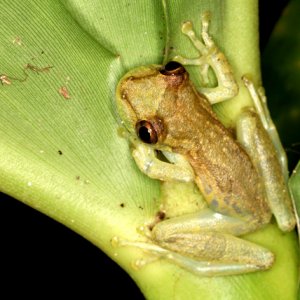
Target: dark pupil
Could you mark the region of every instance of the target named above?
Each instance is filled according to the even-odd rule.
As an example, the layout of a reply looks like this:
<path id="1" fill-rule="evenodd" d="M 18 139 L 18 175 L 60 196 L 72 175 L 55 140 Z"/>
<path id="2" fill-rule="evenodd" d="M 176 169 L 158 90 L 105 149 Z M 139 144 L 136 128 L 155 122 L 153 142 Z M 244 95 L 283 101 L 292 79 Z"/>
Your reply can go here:
<path id="1" fill-rule="evenodd" d="M 141 140 L 146 143 L 151 143 L 151 137 L 150 130 L 152 130 L 146 127 L 147 126 L 143 126 L 139 128 L 139 130 L 138 134 Z"/>
<path id="2" fill-rule="evenodd" d="M 169 61 L 164 67 L 163 65 L 159 71 L 162 75 L 171 76 L 180 76 L 186 72 L 185 68 L 179 63 L 175 61 Z"/>
<path id="3" fill-rule="evenodd" d="M 167 71 L 172 71 L 177 69 L 183 66 L 179 63 L 175 61 L 171 61 L 167 63 L 164 68 Z"/>

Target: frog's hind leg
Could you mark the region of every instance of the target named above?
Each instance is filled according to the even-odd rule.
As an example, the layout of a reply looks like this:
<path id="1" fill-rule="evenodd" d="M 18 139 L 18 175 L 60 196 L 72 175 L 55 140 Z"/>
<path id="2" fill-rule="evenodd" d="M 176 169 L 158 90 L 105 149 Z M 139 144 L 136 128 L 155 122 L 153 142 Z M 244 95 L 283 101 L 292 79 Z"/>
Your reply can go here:
<path id="1" fill-rule="evenodd" d="M 160 246 L 151 243 L 139 242 L 134 242 L 123 240 L 116 238 L 113 241 L 114 246 L 131 246 L 139 248 L 147 253 L 151 253 L 153 256 L 149 258 L 145 257 L 134 262 L 133 266 L 138 269 L 158 259 L 165 259 L 189 271 L 201 276 L 220 276 L 240 274 L 258 271 L 265 270 L 271 267 L 275 258 L 272 253 L 266 249 L 255 244 L 226 234 L 207 232 L 199 234 L 178 234 L 169 237 L 164 241 L 160 241 Z"/>
<path id="2" fill-rule="evenodd" d="M 176 260 L 182 266 L 195 272 L 201 273 L 207 276 L 230 275 L 250 272 L 269 269 L 273 265 L 274 259 L 274 255 L 268 250 L 260 246 L 240 238 L 226 234 L 214 232 L 202 232 L 198 234 L 183 233 L 168 237 L 164 242 L 160 241 L 160 246 L 164 247 L 173 252 L 178 253 L 179 250 L 181 258 Z M 194 260 L 194 266 L 192 263 Z"/>
<path id="3" fill-rule="evenodd" d="M 264 185 L 265 194 L 270 208 L 277 221 L 279 228 L 283 231 L 291 231 L 295 226 L 296 221 L 292 201 L 286 181 L 286 179 L 282 171 L 283 166 L 279 163 L 278 154 L 273 143 L 272 138 L 264 128 L 263 123 L 256 112 L 250 109 L 247 109 L 238 117 L 236 129 L 238 139 L 251 158 L 253 164 L 257 170 Z"/>
<path id="4" fill-rule="evenodd" d="M 172 59 L 184 65 L 195 65 L 200 66 L 200 73 L 203 79 L 203 83 L 208 86 L 209 82 L 208 71 L 210 66 L 216 75 L 218 86 L 210 88 L 199 88 L 199 91 L 207 97 L 211 104 L 223 101 L 231 98 L 237 95 L 238 91 L 238 86 L 235 80 L 230 66 L 225 56 L 216 45 L 208 32 L 210 17 L 210 13 L 208 11 L 202 15 L 202 28 L 201 33 L 202 41 L 197 37 L 193 29 L 193 26 L 191 22 L 185 22 L 182 27 L 182 31 L 191 41 L 200 54 L 199 58 L 190 59 L 180 56 L 176 56 Z"/>
<path id="5" fill-rule="evenodd" d="M 264 92 L 263 88 L 256 89 L 253 83 L 247 76 L 243 76 L 242 79 L 251 96 L 256 110 L 264 128 L 268 133 L 276 150 L 277 154 L 286 182 L 287 182 L 289 177 L 288 170 L 287 157 L 283 147 L 280 140 L 277 130 L 271 118 L 267 105 L 267 99 Z"/>
<path id="6" fill-rule="evenodd" d="M 273 264 L 274 256 L 269 250 L 250 242 L 234 236 L 244 234 L 254 230 L 253 226 L 260 226 L 238 219 L 213 212 L 207 208 L 202 211 L 169 219 L 156 224 L 152 230 L 146 226 L 141 226 L 138 231 L 143 235 L 149 238 L 149 242 L 138 242 L 123 240 L 119 238 L 114 238 L 113 245 L 135 247 L 142 249 L 144 252 L 152 254 L 151 258 L 145 257 L 134 262 L 135 267 L 141 267 L 158 259 L 166 259 L 178 265 L 183 268 L 203 276 L 211 276 L 239 274 L 267 269 Z"/>

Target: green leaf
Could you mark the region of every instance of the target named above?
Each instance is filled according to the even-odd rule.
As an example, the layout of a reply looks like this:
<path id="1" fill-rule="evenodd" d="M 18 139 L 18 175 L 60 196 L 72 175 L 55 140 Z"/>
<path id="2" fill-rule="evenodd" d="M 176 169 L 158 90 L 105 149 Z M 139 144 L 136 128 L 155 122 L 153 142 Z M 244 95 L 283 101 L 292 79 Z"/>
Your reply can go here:
<path id="1" fill-rule="evenodd" d="M 294 233 L 283 235 L 273 223 L 265 229 L 246 238 L 266 246 L 276 254 L 276 263 L 270 271 L 247 275 L 213 278 L 201 278 L 165 261 L 158 261 L 138 271 L 131 268 L 131 262 L 144 254 L 133 248 L 113 249 L 110 242 L 112 237 L 117 236 L 132 240 L 138 239 L 137 227 L 152 219 L 159 207 L 159 183 L 141 174 L 132 160 L 126 140 L 118 135 L 119 120 L 115 109 L 114 98 L 115 87 L 121 75 L 135 66 L 151 63 L 162 63 L 166 54 L 170 57 L 177 53 L 190 56 L 194 54 L 192 46 L 180 32 L 180 25 L 183 20 L 192 20 L 196 28 L 200 28 L 200 14 L 209 9 L 213 15 L 211 32 L 228 57 L 238 78 L 249 72 L 256 83 L 260 82 L 257 22 L 257 2 L 232 0 L 225 3 L 221 0 L 199 1 L 170 1 L 165 5 L 160 1 L 121 1 L 95 0 L 84 3 L 80 1 L 40 1 L 2 0 L 0 14 L 1 29 L 0 33 L 1 75 L 0 98 L 1 102 L 0 181 L 1 190 L 62 223 L 98 246 L 122 266 L 138 284 L 148 299 L 195 298 L 213 299 L 225 297 L 232 299 L 294 299 L 297 287 L 297 241 Z M 236 99 L 218 106 L 217 111 L 225 124 L 232 124 L 240 109 L 251 102 L 246 90 L 241 87 L 241 92 Z M 193 80 L 198 80 L 195 70 L 191 70 Z M 282 273 L 287 280 L 282 283 Z"/>

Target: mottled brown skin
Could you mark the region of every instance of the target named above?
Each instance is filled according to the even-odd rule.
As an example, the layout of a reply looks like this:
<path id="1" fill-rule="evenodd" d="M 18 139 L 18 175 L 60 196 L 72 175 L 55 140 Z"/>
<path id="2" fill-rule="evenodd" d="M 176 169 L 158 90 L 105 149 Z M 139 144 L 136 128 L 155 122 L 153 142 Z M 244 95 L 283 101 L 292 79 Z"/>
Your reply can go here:
<path id="1" fill-rule="evenodd" d="M 207 100 L 197 92 L 189 80 L 189 76 L 187 72 L 171 75 L 165 75 L 160 72 L 160 66 L 154 66 L 142 77 L 135 73 L 136 76 L 130 76 L 122 82 L 120 89 L 122 100 L 130 103 L 130 109 L 131 121 L 148 120 L 159 129 L 158 141 L 154 149 L 169 150 L 184 155 L 190 163 L 196 175 L 196 183 L 211 208 L 217 212 L 249 221 L 247 231 L 251 231 L 269 222 L 271 217 L 271 212 L 265 198 L 262 184 L 249 156 L 238 143 L 231 132 L 220 123 Z"/>

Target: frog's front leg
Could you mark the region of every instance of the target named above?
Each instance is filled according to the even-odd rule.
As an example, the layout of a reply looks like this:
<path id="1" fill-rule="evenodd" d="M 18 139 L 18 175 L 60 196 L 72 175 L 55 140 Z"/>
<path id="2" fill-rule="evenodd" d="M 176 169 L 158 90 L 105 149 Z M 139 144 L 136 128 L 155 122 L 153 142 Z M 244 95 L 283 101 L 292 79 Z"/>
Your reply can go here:
<path id="1" fill-rule="evenodd" d="M 181 56 L 176 56 L 172 59 L 184 65 L 199 65 L 201 68 L 201 75 L 205 84 L 209 84 L 208 73 L 209 67 L 212 68 L 217 78 L 218 86 L 211 88 L 199 88 L 199 91 L 206 96 L 210 103 L 213 104 L 229 99 L 237 95 L 238 91 L 238 86 L 234 78 L 232 70 L 225 56 L 216 45 L 208 32 L 210 18 L 210 14 L 207 12 L 202 15 L 202 28 L 201 35 L 203 42 L 197 38 L 191 22 L 185 22 L 182 27 L 182 32 L 187 35 L 200 54 L 199 58 L 191 59 L 185 58 Z"/>
<path id="2" fill-rule="evenodd" d="M 168 163 L 157 158 L 157 151 L 152 147 L 146 144 L 136 141 L 134 144 L 132 154 L 133 157 L 140 170 L 148 176 L 152 178 L 157 179 L 164 181 L 168 181 L 172 180 L 185 182 L 189 182 L 194 181 L 195 176 L 192 168 L 189 163 L 182 155 L 166 151 L 163 151 L 164 156 L 168 159 Z"/>

